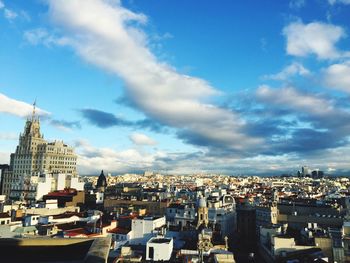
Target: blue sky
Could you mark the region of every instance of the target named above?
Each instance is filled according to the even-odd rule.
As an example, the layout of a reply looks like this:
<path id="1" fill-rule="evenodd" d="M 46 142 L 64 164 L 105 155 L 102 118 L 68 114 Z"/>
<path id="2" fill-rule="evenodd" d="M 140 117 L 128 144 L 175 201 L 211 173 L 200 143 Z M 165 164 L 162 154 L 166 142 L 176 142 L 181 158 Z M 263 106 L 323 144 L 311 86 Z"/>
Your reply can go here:
<path id="1" fill-rule="evenodd" d="M 172 173 L 188 173 L 265 174 L 296 171 L 301 164 L 322 169 L 330 173 L 347 173 L 350 169 L 349 145 L 350 41 L 350 0 L 223 1 L 153 0 L 34 0 L 30 1 L 12 0 L 0 0 L 0 104 L 0 163 L 9 162 L 9 154 L 14 151 L 26 117 L 31 111 L 31 105 L 36 98 L 42 122 L 42 131 L 48 140 L 62 140 L 75 147 L 79 157 L 79 170 L 81 174 L 95 173 L 102 169 L 113 173 L 136 172 L 151 170 Z"/>

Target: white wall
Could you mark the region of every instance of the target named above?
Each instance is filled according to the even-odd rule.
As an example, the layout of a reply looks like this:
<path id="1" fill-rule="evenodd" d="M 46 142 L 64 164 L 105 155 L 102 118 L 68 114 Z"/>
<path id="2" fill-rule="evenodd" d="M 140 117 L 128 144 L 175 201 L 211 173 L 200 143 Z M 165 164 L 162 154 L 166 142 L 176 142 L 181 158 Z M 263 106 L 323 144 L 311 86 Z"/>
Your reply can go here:
<path id="1" fill-rule="evenodd" d="M 11 222 L 11 217 L 7 217 L 5 218 L 1 218 L 0 221 L 0 225 L 4 225 L 12 223 Z"/>
<path id="2" fill-rule="evenodd" d="M 155 229 L 160 227 L 166 225 L 166 220 L 165 216 L 154 220 L 150 218 L 137 219 L 133 219 L 132 222 L 132 238 L 129 243 L 136 244 L 142 244 L 144 245 L 153 235 L 154 237 L 154 233 L 153 233 Z"/>
<path id="3" fill-rule="evenodd" d="M 103 204 L 104 197 L 104 193 L 102 192 L 96 192 L 96 204 Z"/>
<path id="4" fill-rule="evenodd" d="M 169 243 L 152 243 L 152 240 L 156 239 L 154 238 L 153 238 L 147 242 L 146 251 L 146 260 L 161 261 L 168 261 L 170 260 L 173 248 L 173 240 L 171 239 Z M 150 253 L 149 255 L 150 249 L 151 248 L 153 248 L 153 258 L 150 258 Z"/>
<path id="5" fill-rule="evenodd" d="M 79 182 L 79 178 L 77 177 L 73 177 L 71 178 L 70 187 L 76 189 L 78 191 L 84 191 L 84 184 L 86 183 L 82 182 Z"/>
<path id="6" fill-rule="evenodd" d="M 65 186 L 66 175 L 61 173 L 57 174 L 54 175 L 56 179 L 57 185 L 56 183 L 56 187 L 57 189 L 55 190 L 64 190 Z"/>
<path id="7" fill-rule="evenodd" d="M 38 181 L 36 195 L 36 200 L 41 200 L 43 196 L 51 192 L 51 188 L 52 180 L 51 176 L 47 175 L 45 175 L 45 177 L 43 181 L 39 182 Z"/>
<path id="8" fill-rule="evenodd" d="M 25 215 L 24 222 L 24 226 L 33 226 L 38 224 L 40 216 L 38 215 L 27 215 L 26 217 Z"/>
<path id="9" fill-rule="evenodd" d="M 58 207 L 58 205 L 57 200 L 46 200 L 45 204 L 45 208 L 52 209 L 57 209 Z"/>

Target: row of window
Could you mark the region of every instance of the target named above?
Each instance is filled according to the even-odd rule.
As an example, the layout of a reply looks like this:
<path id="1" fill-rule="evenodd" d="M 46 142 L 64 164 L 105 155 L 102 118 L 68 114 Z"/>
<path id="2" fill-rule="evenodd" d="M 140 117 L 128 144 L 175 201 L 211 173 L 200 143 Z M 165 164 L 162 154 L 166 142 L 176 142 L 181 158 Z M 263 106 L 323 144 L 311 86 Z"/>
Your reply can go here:
<path id="1" fill-rule="evenodd" d="M 6 220 L 4 220 L 0 221 L 1 226 L 2 225 L 9 224 L 10 222 L 10 220 L 8 219 Z"/>

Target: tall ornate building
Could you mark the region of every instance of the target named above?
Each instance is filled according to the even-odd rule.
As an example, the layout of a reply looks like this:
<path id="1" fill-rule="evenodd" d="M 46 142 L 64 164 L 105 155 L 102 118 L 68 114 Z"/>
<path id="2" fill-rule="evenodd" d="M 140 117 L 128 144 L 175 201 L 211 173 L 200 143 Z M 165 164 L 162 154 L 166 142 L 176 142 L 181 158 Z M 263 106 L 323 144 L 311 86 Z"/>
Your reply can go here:
<path id="1" fill-rule="evenodd" d="M 10 159 L 10 168 L 4 177 L 5 181 L 3 183 L 3 194 L 4 194 L 14 200 L 26 199 L 26 192 L 30 192 L 35 191 L 35 184 L 40 181 L 40 175 L 47 174 L 63 174 L 67 175 L 69 180 L 77 177 L 77 171 L 76 164 L 77 158 L 73 148 L 65 144 L 61 141 L 47 142 L 42 134 L 40 130 L 40 121 L 36 113 L 35 103 L 34 102 L 32 116 L 26 120 L 24 132 L 19 135 L 19 143 L 14 154 L 12 152 Z"/>

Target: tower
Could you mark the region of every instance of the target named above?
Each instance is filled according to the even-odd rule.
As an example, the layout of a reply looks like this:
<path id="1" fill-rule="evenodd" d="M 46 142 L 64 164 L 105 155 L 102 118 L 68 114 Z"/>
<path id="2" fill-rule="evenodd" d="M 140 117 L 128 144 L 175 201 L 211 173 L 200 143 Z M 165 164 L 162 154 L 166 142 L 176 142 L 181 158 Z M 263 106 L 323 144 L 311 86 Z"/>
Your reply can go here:
<path id="1" fill-rule="evenodd" d="M 206 201 L 204 197 L 202 196 L 200 196 L 197 205 L 197 217 L 198 215 L 197 222 L 197 228 L 198 228 L 202 225 L 204 225 L 206 227 L 207 227 L 209 222 L 208 209 Z"/>
<path id="2" fill-rule="evenodd" d="M 100 175 L 97 181 L 96 188 L 99 190 L 97 191 L 104 192 L 106 187 L 107 187 L 107 181 L 105 176 L 103 170 L 102 170 Z"/>
<path id="3" fill-rule="evenodd" d="M 29 203 L 35 202 L 37 188 L 36 187 L 41 178 L 40 175 L 45 174 L 61 173 L 67 175 L 71 180 L 78 177 L 76 164 L 77 158 L 73 148 L 68 146 L 61 141 L 47 142 L 42 134 L 40 130 L 40 119 L 36 112 L 36 102 L 34 102 L 32 113 L 26 120 L 23 132 L 19 135 L 19 142 L 14 153 L 11 154 L 10 161 L 10 166 L 8 175 L 3 183 L 3 192 L 10 200 L 17 201 L 23 199 Z"/>
<path id="4" fill-rule="evenodd" d="M 279 199 L 278 192 L 275 188 L 272 193 L 271 213 L 271 223 L 273 224 L 277 224 L 278 222 L 278 213 L 279 215 L 278 205 Z"/>

